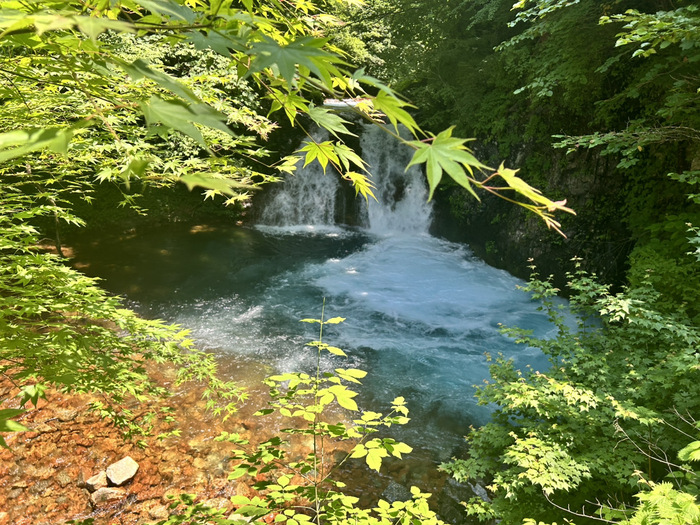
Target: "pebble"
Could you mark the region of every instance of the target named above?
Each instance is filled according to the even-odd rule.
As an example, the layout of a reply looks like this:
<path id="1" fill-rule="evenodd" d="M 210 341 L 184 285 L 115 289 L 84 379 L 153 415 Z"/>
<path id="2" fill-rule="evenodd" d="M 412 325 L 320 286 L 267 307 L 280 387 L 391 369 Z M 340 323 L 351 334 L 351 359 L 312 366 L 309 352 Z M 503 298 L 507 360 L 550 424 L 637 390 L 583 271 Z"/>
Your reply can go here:
<path id="1" fill-rule="evenodd" d="M 102 487 L 96 491 L 90 496 L 90 500 L 94 506 L 97 506 L 126 498 L 126 493 L 124 489 L 112 487 Z"/>
<path id="2" fill-rule="evenodd" d="M 139 468 L 138 463 L 129 456 L 127 456 L 119 461 L 108 466 L 106 470 L 106 475 L 110 484 L 114 486 L 122 486 L 134 478 Z"/>
<path id="3" fill-rule="evenodd" d="M 91 477 L 84 482 L 86 486 L 90 492 L 94 492 L 101 488 L 107 487 L 108 483 L 107 476 L 105 471 L 102 471 L 97 474 Z"/>
<path id="4" fill-rule="evenodd" d="M 170 513 L 168 507 L 164 505 L 158 505 L 149 509 L 148 512 L 150 518 L 160 520 L 169 518 Z"/>

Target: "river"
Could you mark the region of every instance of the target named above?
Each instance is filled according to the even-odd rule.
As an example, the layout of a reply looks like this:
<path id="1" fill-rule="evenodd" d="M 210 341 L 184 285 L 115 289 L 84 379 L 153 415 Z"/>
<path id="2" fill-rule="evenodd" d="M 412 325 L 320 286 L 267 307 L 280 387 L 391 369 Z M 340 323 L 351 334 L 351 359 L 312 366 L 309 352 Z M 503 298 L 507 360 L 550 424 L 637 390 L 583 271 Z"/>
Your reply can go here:
<path id="1" fill-rule="evenodd" d="M 345 213 L 339 179 L 311 167 L 301 171 L 270 194 L 256 226 L 175 224 L 150 230 L 146 228 L 120 238 L 92 240 L 78 245 L 76 261 L 90 274 L 103 277 L 106 289 L 125 296 L 131 306 L 144 315 L 161 318 L 189 327 L 200 346 L 218 354 L 223 361 L 253 363 L 271 373 L 314 369 L 315 352 L 304 343 L 318 338 L 317 326 L 298 322 L 301 318 L 319 318 L 325 300 L 325 317 L 346 317 L 345 323 L 328 327 L 323 336 L 326 342 L 344 349 L 349 358 L 330 356 L 321 363 L 325 369 L 354 367 L 368 371 L 359 397 L 361 407 L 382 412 L 396 396 L 406 397 L 412 421 L 396 435 L 438 463 L 458 453 L 469 426 L 487 422 L 491 407 L 477 405 L 473 387 L 488 378 L 487 354 L 511 357 L 522 367 L 546 368 L 547 363 L 538 350 L 515 344 L 498 330 L 502 324 L 531 329 L 542 336 L 554 329 L 535 303 L 518 287 L 525 284 L 504 271 L 492 268 L 473 256 L 467 246 L 443 240 L 429 233 L 432 211 L 422 173 L 417 170 L 403 171 L 409 157 L 375 132 L 366 132 L 362 138 L 363 157 L 371 164 L 375 179 L 377 202 L 361 203 L 355 227 L 336 222 Z"/>

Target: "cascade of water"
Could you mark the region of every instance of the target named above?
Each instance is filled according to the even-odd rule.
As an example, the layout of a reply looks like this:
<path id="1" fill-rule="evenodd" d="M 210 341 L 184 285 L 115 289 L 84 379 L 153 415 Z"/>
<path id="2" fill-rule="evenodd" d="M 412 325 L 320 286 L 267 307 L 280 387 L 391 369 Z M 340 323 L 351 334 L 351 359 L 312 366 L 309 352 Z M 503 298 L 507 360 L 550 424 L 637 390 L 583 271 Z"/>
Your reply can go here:
<path id="1" fill-rule="evenodd" d="M 335 223 L 335 212 L 336 200 L 340 186 L 338 178 L 333 173 L 324 174 L 322 168 L 315 163 L 301 170 L 294 175 L 288 176 L 283 185 L 275 191 L 263 210 L 260 222 L 265 225 L 278 226 L 307 225 L 331 225 Z"/>
<path id="2" fill-rule="evenodd" d="M 373 183 L 376 187 L 375 195 L 378 201 L 370 200 L 367 207 L 367 226 L 371 232 L 381 235 L 396 233 L 427 233 L 431 221 L 432 205 L 427 202 L 428 194 L 422 169 L 416 167 L 406 168 L 412 156 L 412 151 L 387 133 L 376 126 L 368 126 L 364 129 L 361 139 L 362 156 L 369 164 Z"/>
<path id="3" fill-rule="evenodd" d="M 358 206 L 360 216 L 353 221 L 380 235 L 397 233 L 426 233 L 430 224 L 432 207 L 427 201 L 427 190 L 422 172 L 417 166 L 405 171 L 412 152 L 387 133 L 375 126 L 367 126 L 362 130 L 361 145 L 363 159 L 369 164 L 377 200 L 369 199 L 368 203 Z M 343 186 L 339 177 L 329 169 L 326 175 L 316 162 L 287 178 L 283 184 L 276 188 L 262 211 L 260 223 L 264 225 L 290 227 L 303 225 L 332 226 L 345 220 L 343 210 L 338 208 L 344 205 Z"/>
<path id="4" fill-rule="evenodd" d="M 328 226 L 336 223 L 336 205 L 340 192 L 340 179 L 330 168 L 326 174 L 316 161 L 308 166 L 298 170 L 295 174 L 287 176 L 284 183 L 275 188 L 263 209 L 259 222 L 264 225 L 285 227 L 301 225 Z M 326 140 L 327 135 L 317 132 L 313 139 L 320 142 Z"/>

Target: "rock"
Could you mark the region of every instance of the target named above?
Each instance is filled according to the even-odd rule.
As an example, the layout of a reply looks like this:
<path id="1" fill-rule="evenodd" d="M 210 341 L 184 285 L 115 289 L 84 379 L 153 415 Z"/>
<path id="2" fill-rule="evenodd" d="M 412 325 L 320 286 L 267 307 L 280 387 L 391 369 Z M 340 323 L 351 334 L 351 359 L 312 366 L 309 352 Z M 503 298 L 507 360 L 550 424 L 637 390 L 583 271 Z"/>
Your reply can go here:
<path id="1" fill-rule="evenodd" d="M 234 491 L 235 494 L 241 496 L 251 497 L 253 496 L 253 492 L 250 486 L 245 483 L 241 482 L 240 482 L 236 484 Z"/>
<path id="2" fill-rule="evenodd" d="M 164 492 L 162 496 L 161 501 L 166 504 L 170 504 L 175 501 L 179 500 L 179 495 L 185 491 L 177 488 L 169 488 Z"/>
<path id="3" fill-rule="evenodd" d="M 59 486 L 63 488 L 70 484 L 73 480 L 71 476 L 64 470 L 58 473 L 55 477 L 55 481 L 59 484 Z"/>
<path id="4" fill-rule="evenodd" d="M 73 444 L 78 446 L 89 447 L 93 445 L 93 440 L 86 436 L 82 436 L 77 434 L 72 434 L 69 439 Z"/>
<path id="5" fill-rule="evenodd" d="M 382 497 L 389 502 L 402 501 L 407 501 L 412 498 L 412 494 L 408 488 L 392 480 L 389 483 L 389 484 L 382 494 Z"/>
<path id="6" fill-rule="evenodd" d="M 129 456 L 127 456 L 119 461 L 108 466 L 106 470 L 106 475 L 110 484 L 114 486 L 119 486 L 123 485 L 132 479 L 136 474 L 139 468 L 139 464 Z"/>
<path id="7" fill-rule="evenodd" d="M 120 500 L 126 498 L 126 493 L 124 489 L 112 487 L 102 487 L 96 491 L 90 496 L 90 500 L 93 506 L 99 506 L 103 504 Z"/>
<path id="8" fill-rule="evenodd" d="M 231 501 L 227 498 L 219 497 L 215 498 L 209 499 L 203 502 L 204 505 L 213 509 L 218 509 L 216 510 L 225 509 L 229 508 Z"/>
<path id="9" fill-rule="evenodd" d="M 42 495 L 47 492 L 51 484 L 49 480 L 41 480 L 36 482 L 32 485 L 28 489 L 30 493 L 35 496 Z"/>
<path id="10" fill-rule="evenodd" d="M 486 502 L 491 502 L 491 500 L 486 489 L 482 485 L 478 483 L 474 484 L 468 483 L 468 485 L 472 490 L 477 497 Z"/>
<path id="11" fill-rule="evenodd" d="M 435 494 L 436 500 L 433 502 L 437 511 L 445 523 L 462 523 L 464 519 L 464 507 L 463 502 L 468 500 L 479 492 L 474 491 L 471 484 L 466 485 L 458 482 L 452 478 L 447 478 L 446 482 L 440 492 Z"/>
<path id="12" fill-rule="evenodd" d="M 44 434 L 45 433 L 50 433 L 56 431 L 55 427 L 52 426 L 45 423 L 40 423 L 32 428 L 33 431 Z"/>
<path id="13" fill-rule="evenodd" d="M 156 519 L 160 520 L 164 519 L 168 519 L 170 514 L 167 506 L 163 505 L 157 505 L 148 510 L 148 514 L 151 519 Z"/>
<path id="14" fill-rule="evenodd" d="M 102 471 L 97 474 L 91 477 L 85 481 L 85 485 L 90 492 L 94 492 L 101 488 L 107 487 L 108 483 L 106 471 Z"/>
<path id="15" fill-rule="evenodd" d="M 41 467 L 36 470 L 34 476 L 41 480 L 48 480 L 52 478 L 56 475 L 55 469 L 50 466 L 44 466 L 46 467 Z"/>
<path id="16" fill-rule="evenodd" d="M 62 422 L 68 422 L 73 420 L 77 416 L 78 412 L 77 410 L 69 408 L 58 408 L 55 410 L 57 419 Z"/>

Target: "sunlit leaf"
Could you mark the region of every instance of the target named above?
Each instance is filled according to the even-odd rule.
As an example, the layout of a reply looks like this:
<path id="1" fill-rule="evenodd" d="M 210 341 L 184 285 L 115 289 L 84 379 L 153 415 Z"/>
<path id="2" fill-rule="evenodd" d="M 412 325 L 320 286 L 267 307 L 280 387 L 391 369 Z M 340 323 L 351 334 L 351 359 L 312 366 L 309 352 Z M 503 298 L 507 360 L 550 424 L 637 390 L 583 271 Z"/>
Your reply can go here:
<path id="1" fill-rule="evenodd" d="M 4 409 L 0 411 L 0 432 L 20 432 L 29 430 L 27 427 L 11 419 L 26 412 L 25 410 L 17 409 Z M 3 446 L 7 448 L 5 443 Z"/>
<path id="2" fill-rule="evenodd" d="M 173 1 L 161 0 L 137 0 L 138 4 L 146 7 L 149 11 L 165 15 L 177 20 L 181 20 L 186 22 L 189 24 L 193 24 L 197 18 L 197 14 L 187 6 Z"/>
<path id="3" fill-rule="evenodd" d="M 197 173 L 190 173 L 180 177 L 180 181 L 182 182 L 191 190 L 195 187 L 200 187 L 229 195 L 234 194 L 241 190 L 256 189 L 252 186 L 243 184 L 237 181 L 224 178 L 217 174 Z"/>
<path id="4" fill-rule="evenodd" d="M 688 445 L 678 452 L 678 456 L 680 460 L 685 462 L 692 461 L 700 461 L 700 441 L 694 441 Z"/>
<path id="5" fill-rule="evenodd" d="M 380 91 L 372 101 L 374 109 L 385 114 L 393 125 L 397 133 L 399 132 L 399 124 L 403 125 L 413 134 L 421 130 L 412 116 L 403 108 L 410 108 L 415 107 L 410 104 L 401 100 L 396 96 L 386 91 Z"/>
<path id="6" fill-rule="evenodd" d="M 338 157 L 341 164 L 346 171 L 351 171 L 351 165 L 353 164 L 362 170 L 366 171 L 367 164 L 356 152 L 346 145 L 340 142 L 334 143 L 334 150 Z"/>
<path id="7" fill-rule="evenodd" d="M 332 83 L 331 77 L 341 74 L 334 64 L 341 63 L 339 58 L 322 49 L 328 40 L 308 36 L 300 38 L 282 45 L 267 35 L 262 35 L 262 40 L 253 44 L 249 52 L 253 58 L 250 68 L 250 74 L 270 68 L 284 79 L 291 85 L 295 80 L 297 72 L 297 66 L 303 66 L 323 80 L 326 85 L 330 87 Z"/>
<path id="8" fill-rule="evenodd" d="M 429 185 L 429 200 L 432 199 L 434 192 L 442 178 L 444 170 L 452 179 L 463 187 L 470 191 L 475 198 L 479 199 L 473 189 L 473 185 L 478 182 L 473 178 L 473 169 L 483 169 L 488 168 L 477 160 L 464 144 L 468 140 L 452 137 L 453 126 L 435 136 L 432 141 L 427 142 L 417 141 L 410 142 L 417 150 L 406 168 L 419 164 L 425 164 L 427 177 Z"/>
<path id="9" fill-rule="evenodd" d="M 370 196 L 376 201 L 377 200 L 372 190 L 376 188 L 375 187 L 367 176 L 353 171 L 349 171 L 343 174 L 343 178 L 350 181 L 355 189 L 356 195 L 361 194 L 367 201 Z"/>
<path id="10" fill-rule="evenodd" d="M 67 151 L 69 143 L 74 136 L 77 129 L 84 127 L 88 122 L 82 122 L 70 128 L 58 127 L 33 130 L 18 130 L 0 134 L 0 162 L 11 160 L 41 149 L 47 148 L 58 153 L 65 154 Z"/>
<path id="11" fill-rule="evenodd" d="M 222 131 L 228 134 L 234 135 L 226 124 L 226 116 L 218 112 L 204 103 L 190 104 L 177 100 L 165 100 L 153 95 L 148 102 L 142 104 L 142 109 L 149 125 L 161 124 L 186 134 L 198 142 L 202 147 L 208 147 L 201 132 L 194 124 L 198 124 Z"/>
<path id="12" fill-rule="evenodd" d="M 322 167 L 325 174 L 328 163 L 331 162 L 338 164 L 339 160 L 333 144 L 329 141 L 320 142 L 310 141 L 306 141 L 304 146 L 298 150 L 301 152 L 306 152 L 304 167 L 306 166 L 315 160 L 317 160 Z"/>
<path id="13" fill-rule="evenodd" d="M 349 123 L 349 122 L 333 112 L 324 108 L 315 106 L 310 106 L 308 109 L 308 115 L 317 125 L 325 129 L 337 137 L 341 134 L 356 136 L 355 134 L 350 132 L 345 125 Z"/>

